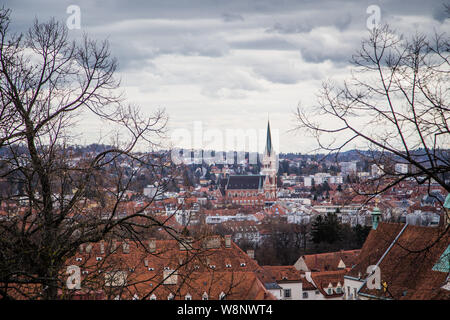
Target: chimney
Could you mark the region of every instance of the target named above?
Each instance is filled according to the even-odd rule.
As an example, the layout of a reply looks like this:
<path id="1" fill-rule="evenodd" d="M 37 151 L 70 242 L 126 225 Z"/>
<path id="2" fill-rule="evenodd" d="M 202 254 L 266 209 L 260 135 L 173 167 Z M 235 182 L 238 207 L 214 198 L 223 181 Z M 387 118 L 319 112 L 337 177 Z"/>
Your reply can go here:
<path id="1" fill-rule="evenodd" d="M 103 254 L 105 253 L 105 250 L 104 241 L 101 241 L 100 244 L 100 253 Z"/>
<path id="2" fill-rule="evenodd" d="M 225 235 L 225 248 L 231 248 L 231 235 Z"/>
<path id="3" fill-rule="evenodd" d="M 79 252 L 82 253 L 83 253 L 84 246 L 82 243 L 79 247 Z"/>
<path id="4" fill-rule="evenodd" d="M 116 251 L 117 247 L 117 243 L 114 239 L 111 244 L 110 251 L 110 253 L 112 253 Z"/>
<path id="5" fill-rule="evenodd" d="M 92 244 L 88 244 L 86 247 L 85 251 L 87 252 L 85 253 L 90 253 L 92 249 Z"/>
<path id="6" fill-rule="evenodd" d="M 254 259 L 254 250 L 247 250 L 247 255 L 248 255 L 250 259 Z"/>
<path id="7" fill-rule="evenodd" d="M 191 244 L 193 241 L 193 239 L 188 237 L 186 238 L 180 238 L 179 246 L 180 250 L 180 251 L 184 251 L 192 249 L 192 245 Z"/>
<path id="8" fill-rule="evenodd" d="M 156 239 L 154 238 L 152 238 L 148 240 L 148 244 L 149 250 L 152 254 L 153 253 L 156 251 Z"/>
<path id="9" fill-rule="evenodd" d="M 124 254 L 128 254 L 130 252 L 129 247 L 130 249 L 130 246 L 128 242 L 124 241 L 122 245 L 123 251 Z"/>
<path id="10" fill-rule="evenodd" d="M 221 244 L 221 237 L 219 236 L 209 236 L 204 240 L 203 245 L 205 249 L 216 249 L 220 248 Z"/>
<path id="11" fill-rule="evenodd" d="M 166 285 L 176 285 L 178 276 L 176 271 L 169 269 L 163 271 L 163 284 Z"/>

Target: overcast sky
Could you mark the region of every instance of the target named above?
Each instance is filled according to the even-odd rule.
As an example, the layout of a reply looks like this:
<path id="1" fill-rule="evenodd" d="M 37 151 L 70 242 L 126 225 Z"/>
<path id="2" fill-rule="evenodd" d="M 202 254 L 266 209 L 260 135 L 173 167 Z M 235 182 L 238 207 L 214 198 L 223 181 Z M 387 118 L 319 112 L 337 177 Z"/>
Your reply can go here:
<path id="1" fill-rule="evenodd" d="M 201 121 L 203 130 L 249 129 L 265 130 L 269 114 L 277 151 L 306 153 L 315 147 L 314 141 L 305 137 L 301 132 L 293 133 L 287 131 L 295 126 L 294 111 L 298 103 L 313 106 L 322 81 L 329 79 L 341 80 L 347 78 L 351 67 L 348 61 L 368 33 L 367 20 L 370 15 L 366 12 L 369 5 L 377 5 L 381 10 L 381 23 L 388 23 L 402 33 L 442 31 L 450 32 L 450 19 L 445 19 L 443 0 L 399 1 L 330 1 L 208 0 L 112 1 L 88 0 L 82 1 L 42 0 L 38 1 L 2 0 L 12 11 L 12 28 L 23 32 L 36 16 L 41 22 L 52 16 L 65 22 L 70 14 L 66 13 L 68 5 L 78 5 L 81 11 L 81 28 L 69 31 L 75 38 L 85 31 L 93 38 L 110 40 L 112 54 L 118 58 L 120 79 L 129 101 L 138 104 L 148 113 L 158 107 L 165 108 L 170 118 L 170 130 L 182 129 L 193 130 L 194 121 Z M 100 127 L 99 123 L 89 119 L 83 123 L 84 131 L 94 138 Z"/>

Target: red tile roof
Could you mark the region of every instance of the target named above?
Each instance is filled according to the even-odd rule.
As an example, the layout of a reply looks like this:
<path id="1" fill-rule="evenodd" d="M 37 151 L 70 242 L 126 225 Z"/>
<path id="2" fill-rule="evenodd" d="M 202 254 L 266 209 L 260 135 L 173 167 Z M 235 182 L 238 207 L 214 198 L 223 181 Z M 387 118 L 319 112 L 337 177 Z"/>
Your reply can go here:
<path id="1" fill-rule="evenodd" d="M 450 243 L 450 232 L 436 227 L 425 227 L 408 225 L 401 234 L 396 242 L 387 253 L 388 246 L 389 247 L 405 225 L 392 223 L 380 223 L 377 229 L 371 231 L 362 249 L 357 266 L 350 271 L 350 276 L 365 278 L 368 265 L 375 265 L 386 252 L 386 254 L 379 266 L 381 273 L 381 281 L 386 284 L 387 289 L 369 290 L 364 286 L 360 292 L 378 297 L 393 299 L 439 299 L 449 296 L 448 292 L 442 291 L 441 287 L 445 282 L 449 271 L 445 272 L 431 270 Z"/>

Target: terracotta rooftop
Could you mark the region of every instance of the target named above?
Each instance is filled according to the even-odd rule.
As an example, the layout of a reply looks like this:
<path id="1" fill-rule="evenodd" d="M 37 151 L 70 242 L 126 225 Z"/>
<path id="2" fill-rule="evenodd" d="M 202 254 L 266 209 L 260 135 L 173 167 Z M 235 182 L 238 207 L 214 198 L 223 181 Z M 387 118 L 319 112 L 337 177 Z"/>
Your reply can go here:
<path id="1" fill-rule="evenodd" d="M 449 231 L 442 228 L 407 225 L 405 229 L 400 233 L 405 225 L 393 223 L 380 223 L 377 229 L 371 231 L 361 251 L 358 263 L 348 274 L 353 277 L 365 279 L 367 266 L 377 264 L 380 260 L 381 282 L 385 283 L 386 289 L 374 290 L 369 290 L 364 286 L 360 292 L 378 297 L 392 299 L 439 299 L 449 296 L 449 290 L 440 289 L 446 282 L 450 269 L 449 264 L 439 264 L 443 256 L 448 259 L 444 252 L 449 249 L 450 239 Z M 398 241 L 392 245 L 391 250 L 387 250 L 398 235 Z M 386 253 L 385 257 L 381 261 L 381 257 Z"/>

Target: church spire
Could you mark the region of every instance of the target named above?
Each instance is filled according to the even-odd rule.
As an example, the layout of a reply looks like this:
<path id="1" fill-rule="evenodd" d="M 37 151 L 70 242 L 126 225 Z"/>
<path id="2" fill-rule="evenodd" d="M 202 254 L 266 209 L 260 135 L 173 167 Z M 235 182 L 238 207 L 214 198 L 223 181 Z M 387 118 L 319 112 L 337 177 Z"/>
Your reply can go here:
<path id="1" fill-rule="evenodd" d="M 265 153 L 270 156 L 272 153 L 272 143 L 271 139 L 270 124 L 268 119 L 267 132 L 266 143 L 265 152 Z"/>

